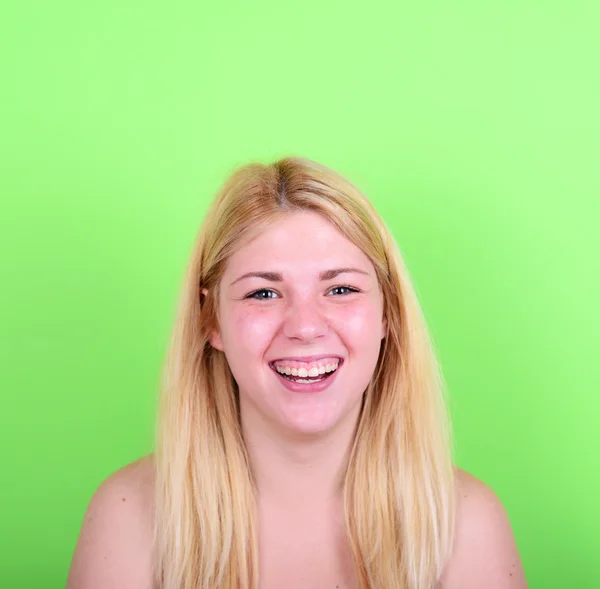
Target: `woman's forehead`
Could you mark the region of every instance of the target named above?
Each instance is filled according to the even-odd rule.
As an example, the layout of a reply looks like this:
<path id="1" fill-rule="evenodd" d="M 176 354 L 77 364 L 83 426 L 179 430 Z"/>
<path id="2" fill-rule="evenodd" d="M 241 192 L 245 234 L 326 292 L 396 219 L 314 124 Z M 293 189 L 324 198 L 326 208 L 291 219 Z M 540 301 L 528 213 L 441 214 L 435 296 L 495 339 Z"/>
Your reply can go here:
<path id="1" fill-rule="evenodd" d="M 360 249 L 348 239 L 331 223 L 318 214 L 310 211 L 303 211 L 290 214 L 272 224 L 248 241 L 241 243 L 231 258 L 231 262 L 251 260 L 252 258 L 289 260 L 294 259 L 302 260 L 314 256 L 321 257 L 341 254 L 356 258 L 367 257 Z"/>

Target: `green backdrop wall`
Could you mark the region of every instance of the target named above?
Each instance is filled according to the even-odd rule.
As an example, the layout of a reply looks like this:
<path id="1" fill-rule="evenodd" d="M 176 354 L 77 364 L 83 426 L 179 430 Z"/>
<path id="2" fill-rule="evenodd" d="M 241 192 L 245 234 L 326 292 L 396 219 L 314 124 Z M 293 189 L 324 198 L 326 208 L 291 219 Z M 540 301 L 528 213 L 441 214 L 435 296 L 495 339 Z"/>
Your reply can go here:
<path id="1" fill-rule="evenodd" d="M 283 155 L 301 155 L 326 163 L 358 184 L 381 211 L 404 253 L 437 346 L 451 396 L 458 464 L 493 487 L 508 510 L 531 588 L 555 589 L 599 587 L 600 334 L 600 168 L 599 5 L 593 1 L 420 2 L 307 0 L 298 4 L 270 1 L 213 3 L 149 0 L 11 2 L 1 6 L 2 113 L 0 145 L 0 186 L 2 202 L 1 381 L 0 587 L 63 588 L 86 505 L 97 485 L 115 469 L 151 451 L 157 381 L 183 272 L 195 235 L 213 193 L 233 167 L 251 160 L 268 161 Z"/>

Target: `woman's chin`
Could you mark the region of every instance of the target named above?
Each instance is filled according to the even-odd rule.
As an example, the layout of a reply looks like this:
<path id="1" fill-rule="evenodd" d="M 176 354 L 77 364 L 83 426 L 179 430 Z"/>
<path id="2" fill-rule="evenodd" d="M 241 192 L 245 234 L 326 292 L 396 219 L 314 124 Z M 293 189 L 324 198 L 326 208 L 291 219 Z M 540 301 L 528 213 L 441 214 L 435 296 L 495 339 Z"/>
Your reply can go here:
<path id="1" fill-rule="evenodd" d="M 343 415 L 311 411 L 289 413 L 285 414 L 280 421 L 282 429 L 286 430 L 290 434 L 305 437 L 322 437 L 340 430 L 344 425 L 349 423 L 350 415 Z M 357 416 L 358 412 L 351 411 L 347 412 Z"/>

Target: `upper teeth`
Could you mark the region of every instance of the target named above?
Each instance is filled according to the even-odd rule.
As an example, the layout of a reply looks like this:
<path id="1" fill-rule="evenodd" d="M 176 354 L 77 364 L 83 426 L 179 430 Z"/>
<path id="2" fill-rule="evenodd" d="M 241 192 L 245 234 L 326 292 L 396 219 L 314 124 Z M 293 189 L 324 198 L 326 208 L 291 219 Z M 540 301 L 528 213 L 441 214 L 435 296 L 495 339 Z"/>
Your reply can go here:
<path id="1" fill-rule="evenodd" d="M 276 365 L 275 368 L 279 373 L 289 375 L 304 377 L 314 377 L 327 372 L 332 372 L 338 368 L 339 361 L 311 367 L 308 371 L 305 367 L 296 368 L 292 368 L 288 366 L 284 366 Z"/>

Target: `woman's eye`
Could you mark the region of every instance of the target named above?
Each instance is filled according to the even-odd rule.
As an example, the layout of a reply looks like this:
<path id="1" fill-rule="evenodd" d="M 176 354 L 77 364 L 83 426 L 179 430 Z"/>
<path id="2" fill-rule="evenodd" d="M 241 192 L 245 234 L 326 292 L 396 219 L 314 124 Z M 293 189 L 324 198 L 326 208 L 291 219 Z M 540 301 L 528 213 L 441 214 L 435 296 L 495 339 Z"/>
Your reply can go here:
<path id="1" fill-rule="evenodd" d="M 352 292 L 358 292 L 358 290 L 348 286 L 338 286 L 336 287 L 335 287 L 331 290 L 333 291 L 341 289 L 347 289 L 345 290 L 350 292 L 342 293 L 340 294 L 349 294 Z"/>
<path id="2" fill-rule="evenodd" d="M 265 300 L 275 298 L 267 295 L 269 294 L 267 293 L 276 294 L 275 291 L 268 289 L 260 289 L 250 294 L 245 297 L 246 299 Z M 330 292 L 338 291 L 338 294 L 345 295 L 349 294 L 353 292 L 360 292 L 356 289 L 348 286 L 339 286 L 331 288 Z M 263 296 L 266 294 L 267 296 Z"/>
<path id="3" fill-rule="evenodd" d="M 259 290 L 254 292 L 248 295 L 246 298 L 251 298 L 259 300 L 263 300 L 271 298 L 273 297 L 270 297 L 259 296 L 257 295 L 262 295 L 262 293 L 273 293 L 275 292 L 269 289 L 261 289 Z"/>

